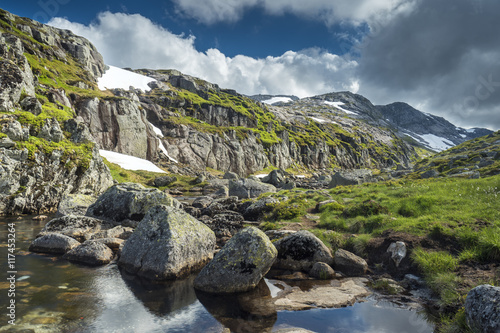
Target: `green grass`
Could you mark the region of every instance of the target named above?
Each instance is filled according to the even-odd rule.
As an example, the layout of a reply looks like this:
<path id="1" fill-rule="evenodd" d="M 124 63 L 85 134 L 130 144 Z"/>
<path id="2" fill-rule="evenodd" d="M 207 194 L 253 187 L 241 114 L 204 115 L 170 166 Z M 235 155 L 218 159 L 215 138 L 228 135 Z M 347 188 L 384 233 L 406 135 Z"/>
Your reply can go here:
<path id="1" fill-rule="evenodd" d="M 46 140 L 32 136 L 31 135 L 27 141 L 20 141 L 16 142 L 17 149 L 22 149 L 26 148 L 28 151 L 28 158 L 34 161 L 35 153 L 42 152 L 49 156 L 53 151 L 58 150 L 62 152 L 61 161 L 68 170 L 74 167 L 82 168 L 80 169 L 84 170 L 88 169 L 92 156 L 92 151 L 94 147 L 94 143 L 76 144 L 66 139 L 60 142 L 50 142 Z"/>

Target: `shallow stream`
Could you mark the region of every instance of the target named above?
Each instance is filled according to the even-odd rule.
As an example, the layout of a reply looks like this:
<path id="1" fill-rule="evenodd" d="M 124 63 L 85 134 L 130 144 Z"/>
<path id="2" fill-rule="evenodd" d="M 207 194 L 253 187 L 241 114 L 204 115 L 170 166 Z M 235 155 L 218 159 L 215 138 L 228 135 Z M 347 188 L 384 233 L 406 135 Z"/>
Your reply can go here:
<path id="1" fill-rule="evenodd" d="M 192 278 L 165 284 L 150 284 L 120 271 L 116 264 L 95 268 L 70 263 L 56 256 L 33 254 L 27 251 L 29 245 L 45 223 L 26 218 L 0 219 L 0 248 L 2 277 L 0 281 L 0 297 L 1 303 L 0 332 L 180 332 L 201 332 L 205 333 L 230 332 L 272 332 L 285 328 L 298 327 L 317 332 L 353 333 L 370 332 L 425 333 L 434 331 L 432 324 L 427 322 L 424 315 L 397 306 L 387 302 L 379 302 L 374 298 L 370 298 L 365 302 L 338 309 L 315 309 L 303 311 L 269 311 L 259 306 L 258 293 L 243 297 L 217 297 L 196 293 L 192 286 Z M 7 246 L 8 223 L 15 223 L 16 233 L 16 255 L 15 326 L 9 325 L 6 307 L 11 298 L 8 294 L 9 285 L 8 281 Z M 259 287 L 269 297 L 275 293 L 276 287 L 266 282 Z"/>

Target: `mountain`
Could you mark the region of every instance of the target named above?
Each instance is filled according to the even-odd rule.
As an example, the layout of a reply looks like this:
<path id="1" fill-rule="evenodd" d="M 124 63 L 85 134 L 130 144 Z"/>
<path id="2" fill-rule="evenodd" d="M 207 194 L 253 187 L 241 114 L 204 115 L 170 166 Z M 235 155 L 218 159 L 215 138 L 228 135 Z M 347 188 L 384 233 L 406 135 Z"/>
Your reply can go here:
<path id="1" fill-rule="evenodd" d="M 392 104 L 376 107 L 387 121 L 402 134 L 410 137 L 427 147 L 438 151 L 446 149 L 462 143 L 469 140 L 490 134 L 494 131 L 482 128 L 478 128 L 466 129 L 458 127 L 441 117 L 419 111 L 405 103 L 398 102 Z"/>
<path id="2" fill-rule="evenodd" d="M 337 92 L 301 99 L 282 105 L 286 110 L 308 115 L 318 120 L 326 117 L 341 123 L 346 118 L 359 120 L 375 126 L 389 128 L 399 137 L 409 142 L 416 147 L 422 147 L 436 152 L 444 150 L 466 141 L 492 133 L 492 131 L 484 128 L 463 129 L 452 124 L 443 118 L 419 111 L 407 104 L 399 102 L 381 106 L 375 106 L 366 98 L 360 95 L 349 92 Z"/>
<path id="3" fill-rule="evenodd" d="M 298 100 L 293 96 L 280 96 L 292 100 L 279 106 L 258 102 L 236 92 L 174 70 L 122 69 L 105 65 L 102 57 L 90 42 L 67 31 L 54 28 L 0 10 L 0 117 L 0 157 L 5 162 L 0 171 L 0 213 L 16 214 L 51 211 L 65 194 L 98 194 L 110 184 L 112 178 L 99 153 L 109 157 L 113 153 L 119 153 L 149 161 L 172 173 L 193 174 L 204 172 L 209 168 L 222 171 L 232 171 L 245 176 L 270 167 L 310 172 L 331 173 L 337 170 L 367 168 L 371 169 L 410 168 L 418 158 L 414 147 L 402 138 L 386 119 L 381 110 L 364 97 L 346 92 L 335 93 Z M 273 96 L 261 96 L 263 101 L 273 100 Z"/>

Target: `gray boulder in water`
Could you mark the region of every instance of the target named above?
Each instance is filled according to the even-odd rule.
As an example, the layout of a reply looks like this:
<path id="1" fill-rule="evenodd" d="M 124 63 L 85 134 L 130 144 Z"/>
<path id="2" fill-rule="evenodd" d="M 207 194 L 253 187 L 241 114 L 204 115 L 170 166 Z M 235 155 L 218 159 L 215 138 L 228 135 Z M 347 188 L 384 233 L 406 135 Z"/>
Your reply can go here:
<path id="1" fill-rule="evenodd" d="M 28 251 L 34 252 L 56 254 L 63 254 L 72 249 L 80 245 L 80 243 L 74 239 L 68 236 L 56 233 L 48 233 L 44 235 L 35 239 L 31 244 Z"/>
<path id="2" fill-rule="evenodd" d="M 481 285 L 472 289 L 467 295 L 465 303 L 465 311 L 467 323 L 474 332 L 495 333 L 500 332 L 500 288 L 489 285 Z"/>
<path id="3" fill-rule="evenodd" d="M 77 216 L 69 215 L 54 219 L 53 219 L 47 223 L 41 231 L 39 235 L 44 235 L 48 233 L 59 233 L 73 238 L 81 242 L 91 238 L 92 235 L 98 232 L 109 229 L 113 226 L 110 223 L 94 218 L 83 216 Z"/>
<path id="4" fill-rule="evenodd" d="M 114 258 L 114 254 L 112 250 L 107 246 L 101 242 L 94 240 L 89 240 L 67 252 L 62 258 L 72 261 L 92 266 L 96 266 L 103 265 L 110 263 Z"/>
<path id="5" fill-rule="evenodd" d="M 206 266 L 203 269 L 193 282 L 196 289 L 206 292 L 223 294 L 244 292 L 255 288 L 271 267 L 277 256 L 277 250 L 266 235 L 261 231 L 254 227 L 249 227 L 239 232 L 228 241 L 221 251 L 217 253 L 213 260 Z"/>
<path id="6" fill-rule="evenodd" d="M 146 188 L 140 184 L 130 183 L 122 183 L 111 187 L 97 199 L 97 201 L 88 208 L 86 215 L 114 222 L 116 224 L 132 227 L 136 227 L 139 221 L 143 219 L 149 209 L 158 205 L 163 205 L 181 208 L 181 203 L 169 195 L 156 189 Z"/>
<path id="7" fill-rule="evenodd" d="M 171 207 L 162 205 L 151 208 L 144 218 L 138 225 L 136 229 L 124 245 L 119 262 L 128 272 L 153 280 L 164 280 L 181 278 L 203 267 L 213 256 L 216 241 L 216 237 L 212 230 L 188 214 L 181 210 Z"/>

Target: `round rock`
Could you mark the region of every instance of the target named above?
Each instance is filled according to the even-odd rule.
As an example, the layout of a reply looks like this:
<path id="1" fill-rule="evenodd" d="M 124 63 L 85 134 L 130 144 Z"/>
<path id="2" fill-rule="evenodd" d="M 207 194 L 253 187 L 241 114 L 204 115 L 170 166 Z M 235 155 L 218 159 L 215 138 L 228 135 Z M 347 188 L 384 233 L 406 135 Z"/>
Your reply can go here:
<path id="1" fill-rule="evenodd" d="M 229 240 L 225 246 L 216 254 L 214 258 L 200 273 L 196 278 L 194 284 L 195 288 L 202 291 L 212 293 L 235 293 L 248 291 L 256 287 L 265 274 L 268 272 L 277 256 L 277 251 L 267 236 L 261 231 L 254 227 L 249 227 L 239 232 Z"/>
<path id="2" fill-rule="evenodd" d="M 317 262 L 323 262 L 331 265 L 333 262 L 333 258 L 330 250 L 323 244 L 321 240 L 308 231 L 303 230 L 292 234 L 277 241 L 274 244 L 278 251 L 278 257 L 274 265 L 275 268 L 309 272 L 314 264 Z"/>
<path id="3" fill-rule="evenodd" d="M 44 235 L 35 239 L 31 244 L 28 251 L 34 252 L 56 254 L 63 254 L 80 245 L 80 243 L 74 239 L 68 236 L 62 234 L 56 233 L 48 233 Z"/>
<path id="4" fill-rule="evenodd" d="M 110 263 L 113 259 L 114 255 L 112 250 L 107 246 L 101 242 L 91 240 L 85 242 L 69 251 L 63 256 L 63 258 L 71 261 L 93 266 L 104 265 Z"/>
<path id="5" fill-rule="evenodd" d="M 322 262 L 316 262 L 309 273 L 310 276 L 314 278 L 322 280 L 326 280 L 331 279 L 335 277 L 335 273 L 333 269 L 327 264 Z"/>

